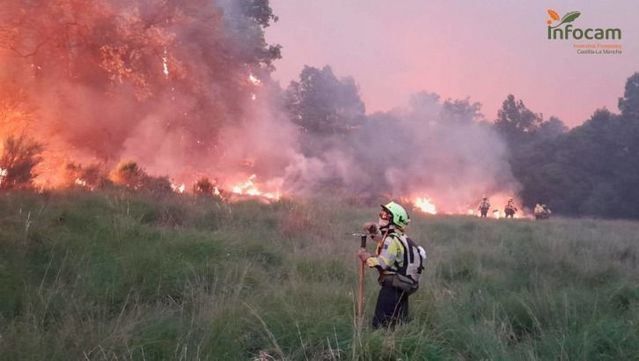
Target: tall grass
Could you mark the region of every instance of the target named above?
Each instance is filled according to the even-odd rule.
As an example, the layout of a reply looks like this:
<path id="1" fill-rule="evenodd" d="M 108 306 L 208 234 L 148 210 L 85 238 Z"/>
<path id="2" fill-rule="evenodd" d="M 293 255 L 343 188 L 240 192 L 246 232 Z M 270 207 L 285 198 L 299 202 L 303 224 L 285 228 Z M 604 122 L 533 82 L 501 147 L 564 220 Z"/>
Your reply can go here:
<path id="1" fill-rule="evenodd" d="M 0 194 L 0 360 L 469 360 L 639 360 L 639 224 L 633 222 L 555 219 L 547 222 L 482 220 L 468 217 L 431 217 L 415 215 L 408 232 L 429 250 L 429 260 L 422 289 L 410 299 L 412 322 L 391 332 L 354 328 L 354 303 L 357 274 L 354 254 L 359 241 L 349 235 L 376 214 L 376 209 L 353 206 L 333 201 L 282 201 L 268 205 L 253 201 L 228 205 L 211 199 L 177 195 L 161 198 L 116 191 L 102 193 Z M 372 271 L 367 276 L 366 314 L 368 326 L 378 288 Z"/>

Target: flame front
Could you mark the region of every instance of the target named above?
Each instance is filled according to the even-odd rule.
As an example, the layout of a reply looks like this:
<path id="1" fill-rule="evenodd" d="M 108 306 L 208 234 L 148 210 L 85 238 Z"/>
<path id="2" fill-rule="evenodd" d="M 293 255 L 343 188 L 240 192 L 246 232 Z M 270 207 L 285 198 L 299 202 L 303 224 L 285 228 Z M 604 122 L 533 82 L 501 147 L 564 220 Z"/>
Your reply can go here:
<path id="1" fill-rule="evenodd" d="M 168 58 L 167 48 L 165 46 L 162 58 L 162 63 L 163 71 L 162 71 L 166 79 L 168 79 L 169 75 Z"/>
<path id="2" fill-rule="evenodd" d="M 262 84 L 261 80 L 257 78 L 257 77 L 252 74 L 250 74 L 248 78 L 249 82 L 256 86 L 260 86 Z"/>
<path id="3" fill-rule="evenodd" d="M 437 209 L 435 205 L 431 199 L 427 197 L 419 197 L 415 199 L 414 204 L 415 207 L 425 213 L 434 215 L 437 214 Z"/>
<path id="4" fill-rule="evenodd" d="M 1 186 L 4 180 L 7 175 L 8 174 L 6 169 L 0 167 L 0 184 Z"/>
<path id="5" fill-rule="evenodd" d="M 184 183 L 177 185 L 179 184 L 175 184 L 171 183 L 171 187 L 174 192 L 179 193 L 184 193 L 186 189 L 186 185 Z"/>
<path id="6" fill-rule="evenodd" d="M 260 197 L 270 200 L 279 200 L 280 196 L 279 191 L 269 192 L 264 192 L 259 189 L 255 183 L 256 175 L 252 174 L 246 181 L 236 184 L 231 187 L 231 193 L 238 195 Z"/>

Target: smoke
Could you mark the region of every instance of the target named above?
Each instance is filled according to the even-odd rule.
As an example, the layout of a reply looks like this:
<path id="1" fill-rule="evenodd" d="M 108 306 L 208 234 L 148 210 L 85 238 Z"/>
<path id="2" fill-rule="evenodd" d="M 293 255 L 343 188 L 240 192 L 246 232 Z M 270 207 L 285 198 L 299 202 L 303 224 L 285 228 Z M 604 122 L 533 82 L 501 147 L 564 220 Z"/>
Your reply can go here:
<path id="1" fill-rule="evenodd" d="M 224 0 L 215 1 L 193 0 L 177 2 L 158 0 L 42 0 L 28 2 L 9 0 L 0 16 L 0 45 L 0 86 L 15 84 L 25 94 L 21 101 L 33 110 L 33 115 L 1 119 L 2 134 L 27 133 L 46 145 L 47 155 L 41 171 L 41 183 L 55 185 L 61 178 L 54 173 L 68 161 L 100 163 L 109 168 L 123 159 L 135 160 L 151 174 L 169 175 L 179 181 L 192 182 L 197 174 L 225 173 L 246 170 L 243 161 L 251 155 L 238 144 L 242 144 L 278 163 L 279 154 L 270 154 L 280 140 L 277 136 L 261 137 L 257 133 L 281 128 L 279 134 L 286 136 L 285 128 L 269 110 L 256 111 L 257 105 L 268 106 L 261 98 L 268 86 L 254 83 L 251 79 L 267 78 L 272 68 L 271 62 L 279 56 L 279 49 L 265 43 L 263 30 L 273 18 L 268 1 L 241 2 Z M 9 104 L 1 110 L 16 110 L 15 104 Z"/>
<path id="2" fill-rule="evenodd" d="M 366 116 L 353 79 L 342 79 L 342 84 L 332 81 L 330 67 L 317 72 L 307 68 L 305 81 L 324 81 L 322 91 L 294 84 L 300 92 L 307 91 L 306 99 L 295 104 L 299 107 L 310 107 L 312 113 L 334 104 L 338 107 L 313 128 L 300 126 L 300 119 L 286 107 L 285 93 L 269 78 L 279 54 L 279 49 L 264 42 L 264 30 L 274 18 L 267 0 L 243 1 L 221 0 L 188 0 L 174 3 L 161 0 L 43 0 L 28 2 L 9 0 L 0 15 L 0 44 L 1 128 L 3 135 L 26 132 L 47 147 L 39 183 L 54 186 L 66 177 L 59 175 L 68 161 L 112 167 L 123 160 L 134 160 L 150 175 L 171 177 L 175 182 L 191 184 L 204 175 L 227 186 L 245 180 L 253 173 L 264 188 L 294 195 L 343 194 L 369 199 L 383 195 L 394 197 L 430 196 L 443 211 L 458 212 L 475 203 L 482 194 L 512 193 L 518 190 L 507 163 L 506 145 L 489 125 L 479 122 L 479 106 L 468 101 L 443 101 L 435 94 L 419 93 L 406 108 Z"/>
<path id="3" fill-rule="evenodd" d="M 466 213 L 468 209 L 474 209 L 482 195 L 496 196 L 500 202 L 517 192 L 519 186 L 512 175 L 507 159 L 507 149 L 505 141 L 486 122 L 481 122 L 480 105 L 467 100 L 441 101 L 437 94 L 419 93 L 414 96 L 408 107 L 371 115 L 366 118 L 361 127 L 351 132 L 346 139 L 333 140 L 321 155 L 310 158 L 301 157 L 287 169 L 287 185 L 298 192 L 312 194 L 327 188 L 341 188 L 352 194 L 364 197 L 384 195 L 398 199 L 402 198 L 429 197 L 437 206 L 439 211 L 454 213 Z"/>

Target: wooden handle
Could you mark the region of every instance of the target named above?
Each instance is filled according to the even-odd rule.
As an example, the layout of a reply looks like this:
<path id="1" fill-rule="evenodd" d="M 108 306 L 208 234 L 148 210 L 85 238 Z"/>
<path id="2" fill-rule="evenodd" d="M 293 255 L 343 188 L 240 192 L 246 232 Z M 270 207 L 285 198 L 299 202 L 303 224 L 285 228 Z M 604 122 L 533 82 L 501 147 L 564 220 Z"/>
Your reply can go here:
<path id="1" fill-rule="evenodd" d="M 364 282 L 365 268 L 365 262 L 362 260 L 360 260 L 359 265 L 359 274 L 357 307 L 357 323 L 361 328 L 363 317 L 364 292 L 365 288 Z M 366 235 L 361 235 L 361 249 L 366 249 L 366 243 L 368 236 Z"/>
<path id="2" fill-rule="evenodd" d="M 359 284 L 357 304 L 357 318 L 358 326 L 362 325 L 363 314 L 364 292 L 365 287 L 364 286 L 364 278 L 365 266 L 363 261 L 361 261 L 359 266 Z"/>

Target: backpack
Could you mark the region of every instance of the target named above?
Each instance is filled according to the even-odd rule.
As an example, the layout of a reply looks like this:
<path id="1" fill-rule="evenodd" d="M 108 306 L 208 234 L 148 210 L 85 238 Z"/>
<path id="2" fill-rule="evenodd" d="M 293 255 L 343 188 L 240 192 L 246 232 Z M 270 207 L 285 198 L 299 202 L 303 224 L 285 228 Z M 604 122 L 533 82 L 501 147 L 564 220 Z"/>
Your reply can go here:
<path id="1" fill-rule="evenodd" d="M 393 286 L 401 289 L 408 294 L 411 294 L 418 290 L 420 278 L 427 261 L 427 255 L 425 249 L 417 244 L 411 239 L 405 236 L 398 236 L 397 238 L 400 242 L 403 248 L 403 256 L 404 258 L 402 266 L 398 268 L 397 272 L 393 280 Z"/>

